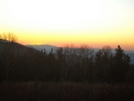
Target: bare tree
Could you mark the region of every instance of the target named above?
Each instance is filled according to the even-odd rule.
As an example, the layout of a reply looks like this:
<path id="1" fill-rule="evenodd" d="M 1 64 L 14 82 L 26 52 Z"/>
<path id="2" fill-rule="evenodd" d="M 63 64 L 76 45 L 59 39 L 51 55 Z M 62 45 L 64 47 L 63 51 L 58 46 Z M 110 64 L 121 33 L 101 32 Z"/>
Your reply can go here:
<path id="1" fill-rule="evenodd" d="M 14 43 L 17 39 L 16 35 L 12 34 L 14 33 L 9 33 L 7 34 L 2 34 L 0 35 L 0 39 L 4 40 L 0 42 L 0 48 L 1 46 L 0 52 L 1 54 L 3 67 L 2 67 L 5 71 L 5 75 L 8 82 L 9 76 L 9 74 L 12 69 L 14 66 L 17 60 L 17 53 L 16 48 Z"/>
<path id="2" fill-rule="evenodd" d="M 78 49 L 77 54 L 78 54 L 80 58 L 80 62 L 82 67 L 80 68 L 82 68 L 83 80 L 86 80 L 87 78 L 88 71 L 89 67 L 90 63 L 89 65 L 90 61 L 90 58 L 93 56 L 94 50 L 90 47 L 88 45 L 82 44 Z"/>
<path id="3" fill-rule="evenodd" d="M 0 34 L 0 39 L 1 39 L 11 42 L 16 42 L 17 40 L 17 36 L 12 33 L 7 33 L 9 34 L 2 33 L 4 34 Z"/>

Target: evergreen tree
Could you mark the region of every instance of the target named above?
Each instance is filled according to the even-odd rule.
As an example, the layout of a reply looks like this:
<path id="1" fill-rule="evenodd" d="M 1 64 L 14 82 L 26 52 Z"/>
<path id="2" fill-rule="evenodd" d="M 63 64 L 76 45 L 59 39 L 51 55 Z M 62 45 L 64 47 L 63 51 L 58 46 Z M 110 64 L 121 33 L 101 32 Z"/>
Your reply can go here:
<path id="1" fill-rule="evenodd" d="M 115 54 L 113 58 L 113 61 L 111 71 L 111 78 L 113 82 L 123 82 L 125 79 L 126 73 L 128 72 L 130 65 L 130 57 L 126 54 L 125 54 L 123 49 L 118 45 L 118 48 L 115 49 Z"/>

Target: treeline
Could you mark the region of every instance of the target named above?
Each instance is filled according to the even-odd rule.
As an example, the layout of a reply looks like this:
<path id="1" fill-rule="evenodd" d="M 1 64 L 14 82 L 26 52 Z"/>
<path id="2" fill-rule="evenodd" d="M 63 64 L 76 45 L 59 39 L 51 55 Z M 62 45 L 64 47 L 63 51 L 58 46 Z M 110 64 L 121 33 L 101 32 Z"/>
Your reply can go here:
<path id="1" fill-rule="evenodd" d="M 63 81 L 84 82 L 82 81 L 89 82 L 102 82 L 119 83 L 130 82 L 134 82 L 134 65 L 130 64 L 131 60 L 129 56 L 125 54 L 123 49 L 118 45 L 118 47 L 116 48 L 114 53 L 112 52 L 110 47 L 106 46 L 96 52 L 92 48 L 87 45 L 82 45 L 78 48 L 77 46 L 77 48 L 71 45 L 66 45 L 65 47 L 61 47 L 56 50 L 56 52 L 53 52 L 53 48 L 47 55 L 45 49 L 41 51 L 37 51 L 33 49 L 28 48 L 23 48 L 23 50 L 20 46 L 16 46 L 14 42 L 10 42 L 2 44 L 2 42 L 1 41 L 0 52 L 0 81 L 57 81 L 55 82 Z"/>

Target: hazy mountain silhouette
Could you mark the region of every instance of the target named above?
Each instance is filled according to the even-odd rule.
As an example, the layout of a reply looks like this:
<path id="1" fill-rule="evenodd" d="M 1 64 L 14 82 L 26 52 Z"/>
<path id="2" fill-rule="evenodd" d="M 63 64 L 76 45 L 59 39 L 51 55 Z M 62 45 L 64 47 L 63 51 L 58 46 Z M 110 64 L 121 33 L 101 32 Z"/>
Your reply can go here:
<path id="1" fill-rule="evenodd" d="M 40 51 L 45 49 L 47 54 L 48 53 L 52 50 L 50 49 L 53 49 L 54 54 L 55 52 L 58 48 L 59 47 L 51 45 L 45 44 L 47 45 L 25 45 L 28 47 L 33 48 Z"/>

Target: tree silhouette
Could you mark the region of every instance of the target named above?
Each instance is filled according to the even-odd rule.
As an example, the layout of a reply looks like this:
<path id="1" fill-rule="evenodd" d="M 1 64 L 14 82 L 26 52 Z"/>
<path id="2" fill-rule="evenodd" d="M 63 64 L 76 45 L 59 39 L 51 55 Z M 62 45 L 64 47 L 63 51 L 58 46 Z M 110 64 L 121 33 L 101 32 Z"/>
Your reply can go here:
<path id="1" fill-rule="evenodd" d="M 16 42 L 17 40 L 17 36 L 15 34 L 11 33 L 6 33 L 8 34 L 2 33 L 4 34 L 0 34 L 0 39 L 6 40 L 8 42 Z"/>
<path id="2" fill-rule="evenodd" d="M 95 56 L 95 69 L 96 77 L 97 81 L 107 81 L 108 79 L 110 68 L 110 64 L 111 66 L 110 62 L 111 60 L 110 59 L 112 55 L 111 50 L 112 49 L 108 46 L 106 46 L 104 47 L 97 52 Z"/>
<path id="3" fill-rule="evenodd" d="M 14 34 L 11 33 L 5 34 L 0 35 L 1 40 L 2 38 L 1 47 L 1 55 L 2 61 L 1 59 L 3 67 L 0 68 L 3 68 L 5 75 L 7 82 L 9 78 L 9 75 L 12 69 L 15 65 L 17 61 L 17 56 L 18 58 L 17 54 L 18 56 L 17 50 L 16 52 L 17 47 L 14 43 L 17 39 L 17 38 Z"/>
<path id="4" fill-rule="evenodd" d="M 6 37 L 6 35 L 1 35 L 0 46 L 0 80 L 2 81 L 6 80 L 7 81 L 36 81 L 34 82 L 41 81 L 71 81 L 80 82 L 84 81 L 93 82 L 106 82 L 121 83 L 126 81 L 130 82 L 134 82 L 133 76 L 134 70 L 134 65 L 130 64 L 130 57 L 126 54 L 125 53 L 123 49 L 119 46 L 115 49 L 115 53 L 113 52 L 112 54 L 111 48 L 108 46 L 102 47 L 102 49 L 99 49 L 95 54 L 93 49 L 87 45 L 81 45 L 80 47 L 76 47 L 72 45 L 67 45 L 64 47 L 59 47 L 54 53 L 53 49 L 47 54 L 45 50 L 39 51 L 36 50 L 31 48 L 25 47 L 22 45 L 18 44 L 14 41 L 15 39 L 12 34 L 10 36 L 9 33 Z M 9 41 L 6 40 L 11 40 Z"/>
<path id="5" fill-rule="evenodd" d="M 79 47 L 81 48 L 78 48 L 78 50 L 77 54 L 80 58 L 81 68 L 82 76 L 82 80 L 84 80 L 84 81 L 88 79 L 89 77 L 90 79 L 89 75 L 92 76 L 90 73 L 94 71 L 92 71 L 92 65 L 91 67 L 92 61 L 93 63 L 92 58 L 94 51 L 92 48 L 87 45 L 84 44 Z M 89 64 L 90 62 L 91 64 Z"/>
<path id="6" fill-rule="evenodd" d="M 128 72 L 130 65 L 130 57 L 126 54 L 125 54 L 123 49 L 118 45 L 118 46 L 115 50 L 115 54 L 113 60 L 112 67 L 110 71 L 111 73 L 111 78 L 113 82 L 123 82 L 125 78 L 127 72 Z"/>
<path id="7" fill-rule="evenodd" d="M 57 60 L 58 65 L 57 69 L 59 69 L 60 73 L 60 78 L 63 82 L 65 78 L 66 78 L 67 74 L 67 68 L 66 64 L 65 55 L 63 51 L 63 48 L 59 47 L 61 48 L 59 48 L 56 50 Z"/>

